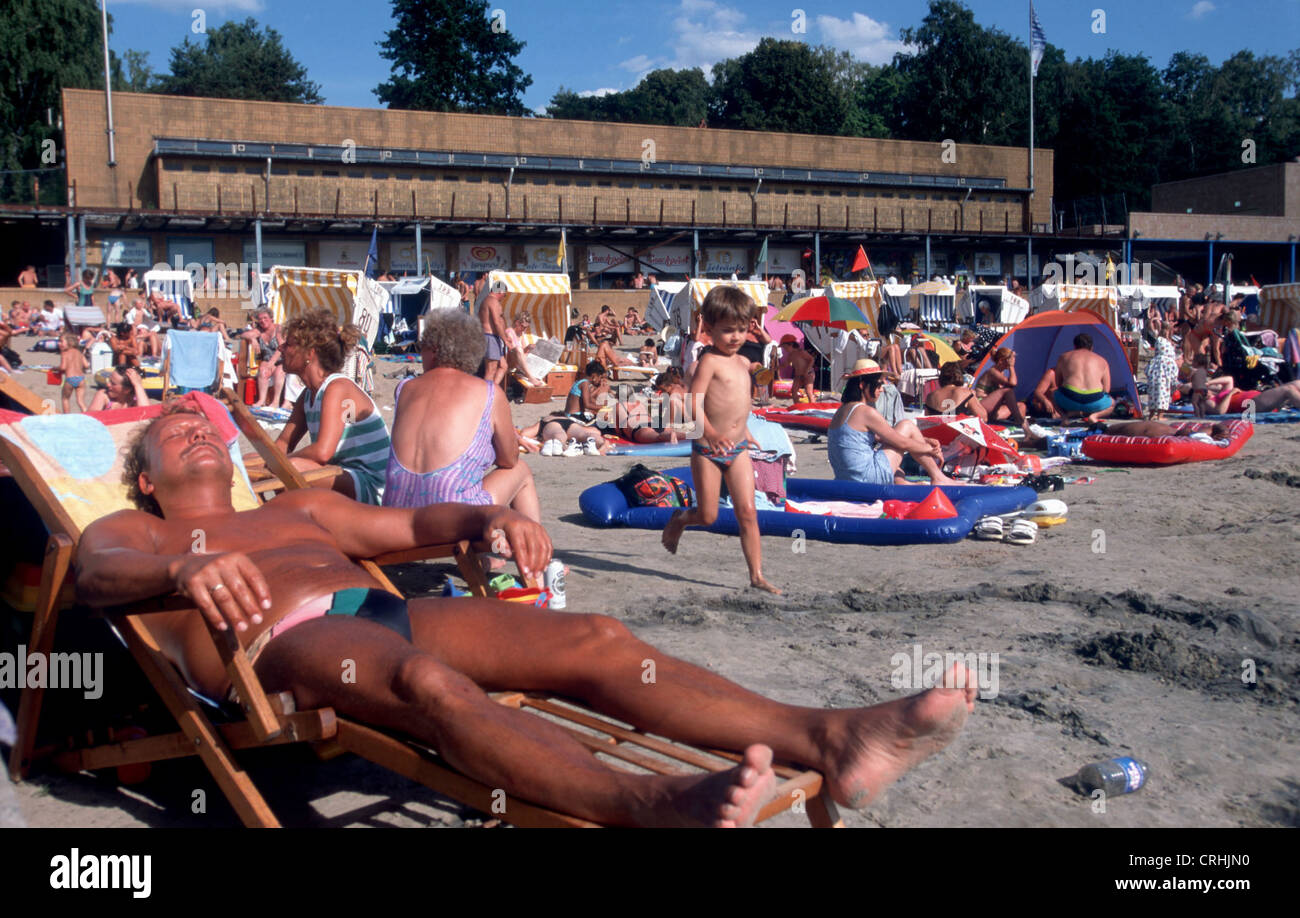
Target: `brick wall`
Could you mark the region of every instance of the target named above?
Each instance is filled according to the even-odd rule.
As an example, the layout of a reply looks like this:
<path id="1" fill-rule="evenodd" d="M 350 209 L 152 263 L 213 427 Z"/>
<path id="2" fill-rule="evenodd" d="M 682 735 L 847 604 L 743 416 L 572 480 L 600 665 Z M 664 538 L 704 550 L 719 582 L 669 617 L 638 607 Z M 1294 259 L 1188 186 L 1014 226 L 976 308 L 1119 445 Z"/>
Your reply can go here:
<path id="1" fill-rule="evenodd" d="M 1223 240 L 1245 240 L 1263 242 L 1286 242 L 1291 236 L 1300 236 L 1300 218 L 1204 214 L 1164 213 L 1130 213 L 1129 224 L 1135 235 L 1140 234 L 1140 239 L 1201 240 L 1207 234 L 1222 234 Z"/>
<path id="2" fill-rule="evenodd" d="M 340 144 L 352 139 L 358 146 L 463 151 L 546 156 L 599 156 L 638 160 L 651 139 L 657 161 L 1001 177 L 1014 189 L 1027 184 L 1027 151 L 1021 148 L 957 145 L 954 163 L 944 163 L 942 144 L 752 132 L 363 109 L 118 93 L 114 97 L 117 167 L 108 168 L 103 94 L 87 90 L 63 90 L 68 174 L 82 207 L 216 209 L 216 186 L 223 185 L 222 208 L 252 210 L 263 188 L 259 177 L 243 174 L 223 184 L 213 172 L 202 182 L 185 181 L 185 206 L 179 179 L 170 178 L 151 158 L 153 139 L 162 136 L 253 141 Z M 271 209 L 292 212 L 292 187 L 298 187 L 299 210 L 332 213 L 336 202 L 346 213 L 371 213 L 374 188 L 350 186 L 337 180 L 272 183 Z M 1034 200 L 1034 222 L 1047 222 L 1052 188 L 1053 151 L 1038 149 L 1035 154 L 1037 193 Z M 409 189 L 394 189 L 380 208 L 409 206 Z M 457 206 L 485 206 L 490 193 L 480 189 Z M 543 198 L 531 203 L 541 219 L 554 219 L 541 209 L 553 206 Z M 626 195 L 601 195 L 615 200 Z"/>
<path id="3" fill-rule="evenodd" d="M 1212 214 L 1254 216 L 1289 216 L 1300 219 L 1300 163 L 1283 163 L 1186 180 L 1154 185 L 1152 189 L 1152 212 L 1178 214 L 1191 209 L 1194 214 Z"/>

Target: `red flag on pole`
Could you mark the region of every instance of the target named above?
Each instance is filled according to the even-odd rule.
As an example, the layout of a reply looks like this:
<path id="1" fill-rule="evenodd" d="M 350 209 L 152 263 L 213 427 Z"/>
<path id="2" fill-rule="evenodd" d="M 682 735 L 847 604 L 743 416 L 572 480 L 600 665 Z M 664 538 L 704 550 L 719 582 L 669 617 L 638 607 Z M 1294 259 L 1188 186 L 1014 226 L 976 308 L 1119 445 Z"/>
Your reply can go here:
<path id="1" fill-rule="evenodd" d="M 870 263 L 864 248 L 860 245 L 851 268 L 852 273 L 870 269 Z"/>

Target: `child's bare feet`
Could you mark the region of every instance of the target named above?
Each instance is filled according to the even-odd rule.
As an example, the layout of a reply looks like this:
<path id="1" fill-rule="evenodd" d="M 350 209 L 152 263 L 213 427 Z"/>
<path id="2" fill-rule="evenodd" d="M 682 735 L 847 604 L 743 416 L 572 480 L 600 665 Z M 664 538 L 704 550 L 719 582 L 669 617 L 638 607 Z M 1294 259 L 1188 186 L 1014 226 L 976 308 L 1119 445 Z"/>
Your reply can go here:
<path id="1" fill-rule="evenodd" d="M 664 530 L 662 537 L 662 542 L 664 546 L 670 553 L 675 554 L 685 526 L 684 520 L 685 516 L 685 510 L 678 509 L 674 511 Z"/>
<path id="2" fill-rule="evenodd" d="M 751 577 L 751 586 L 778 595 L 782 595 L 782 591 L 778 588 L 768 582 L 760 573 Z"/>

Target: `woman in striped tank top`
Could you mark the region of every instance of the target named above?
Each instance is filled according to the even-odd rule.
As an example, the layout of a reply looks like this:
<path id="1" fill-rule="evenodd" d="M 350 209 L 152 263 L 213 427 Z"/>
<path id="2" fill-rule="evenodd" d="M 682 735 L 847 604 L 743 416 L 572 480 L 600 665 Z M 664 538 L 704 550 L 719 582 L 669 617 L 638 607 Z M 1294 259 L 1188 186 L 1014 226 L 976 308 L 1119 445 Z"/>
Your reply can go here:
<path id="1" fill-rule="evenodd" d="M 361 331 L 350 324 L 340 331 L 330 310 L 317 308 L 289 320 L 284 326 L 285 339 L 281 346 L 285 372 L 297 374 L 306 386 L 276 444 L 287 453 L 294 449 L 305 433 L 311 433 L 312 444 L 288 456 L 299 470 L 309 470 L 328 465 L 339 465 L 347 473 L 319 483 L 364 503 L 380 504 L 390 444 L 389 433 L 380 411 L 371 398 L 350 379 L 340 373 L 346 354 L 357 344 Z"/>

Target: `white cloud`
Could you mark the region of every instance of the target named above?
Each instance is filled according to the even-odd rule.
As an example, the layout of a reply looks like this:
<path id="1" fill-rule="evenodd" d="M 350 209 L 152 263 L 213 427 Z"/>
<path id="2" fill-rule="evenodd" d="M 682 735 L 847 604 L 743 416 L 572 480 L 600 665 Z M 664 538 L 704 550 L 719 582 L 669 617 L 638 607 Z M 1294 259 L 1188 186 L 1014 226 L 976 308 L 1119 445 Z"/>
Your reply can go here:
<path id="1" fill-rule="evenodd" d="M 652 70 L 667 67 L 675 69 L 700 67 L 709 78 L 712 66 L 722 60 L 741 56 L 753 50 L 764 35 L 785 40 L 807 39 L 812 45 L 812 37 L 793 34 L 787 25 L 766 29 L 750 27 L 743 11 L 714 0 L 679 0 L 677 15 L 672 19 L 670 45 L 662 55 L 652 56 L 643 53 L 620 63 L 621 68 L 633 73 L 637 82 Z M 896 52 L 907 52 L 908 46 L 899 40 L 889 25 L 856 12 L 848 20 L 822 14 L 815 19 L 821 42 L 852 53 L 857 59 L 876 64 L 888 63 Z"/>
<path id="2" fill-rule="evenodd" d="M 754 49 L 762 36 L 761 31 L 744 28 L 745 14 L 739 10 L 710 0 L 680 0 L 680 14 L 672 21 L 673 56 L 663 64 L 678 69 L 700 67 L 707 73 L 717 61 L 742 55 Z"/>
<path id="3" fill-rule="evenodd" d="M 265 7 L 263 0 L 114 0 L 114 5 L 140 5 L 153 7 L 170 12 L 189 15 L 196 9 L 207 11 L 227 13 L 232 12 L 248 13 L 264 11 Z"/>
<path id="4" fill-rule="evenodd" d="M 1215 5 L 1209 0 L 1199 0 L 1193 6 L 1188 14 L 1189 18 L 1195 19 L 1199 19 L 1216 9 Z"/>
<path id="5" fill-rule="evenodd" d="M 638 74 L 642 75 L 656 68 L 656 60 L 644 54 L 639 54 L 634 57 L 619 63 L 618 66 L 622 69 Z"/>
<path id="6" fill-rule="evenodd" d="M 849 51 L 855 58 L 876 65 L 889 63 L 896 52 L 905 52 L 909 49 L 906 44 L 892 36 L 892 31 L 887 23 L 879 22 L 862 13 L 854 12 L 850 21 L 827 15 L 817 16 L 816 23 L 823 42 L 838 49 Z"/>
<path id="7" fill-rule="evenodd" d="M 600 89 L 578 91 L 577 95 L 583 98 L 598 97 L 602 97 L 619 92 L 620 90 L 613 88 L 605 87 Z"/>

